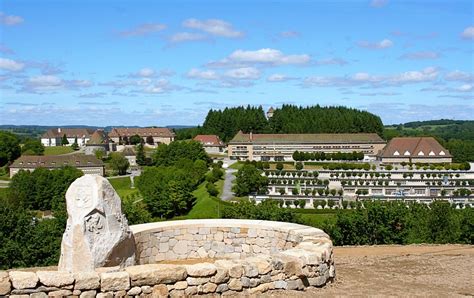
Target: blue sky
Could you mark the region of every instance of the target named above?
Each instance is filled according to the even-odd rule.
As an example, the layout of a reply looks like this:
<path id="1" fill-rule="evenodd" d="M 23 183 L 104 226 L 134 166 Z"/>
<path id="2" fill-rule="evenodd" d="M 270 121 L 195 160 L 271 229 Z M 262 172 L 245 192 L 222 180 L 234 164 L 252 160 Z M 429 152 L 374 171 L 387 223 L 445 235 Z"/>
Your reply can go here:
<path id="1" fill-rule="evenodd" d="M 343 105 L 366 110 L 380 115 L 385 124 L 444 118 L 455 119 L 474 119 L 474 2 L 453 0 L 437 1 L 405 1 L 383 0 L 355 1 L 48 1 L 2 0 L 0 4 L 0 124 L 27 124 L 50 125 L 82 124 L 102 126 L 109 125 L 194 125 L 202 123 L 208 110 L 244 104 L 261 105 L 266 109 L 288 103 L 300 105 Z"/>

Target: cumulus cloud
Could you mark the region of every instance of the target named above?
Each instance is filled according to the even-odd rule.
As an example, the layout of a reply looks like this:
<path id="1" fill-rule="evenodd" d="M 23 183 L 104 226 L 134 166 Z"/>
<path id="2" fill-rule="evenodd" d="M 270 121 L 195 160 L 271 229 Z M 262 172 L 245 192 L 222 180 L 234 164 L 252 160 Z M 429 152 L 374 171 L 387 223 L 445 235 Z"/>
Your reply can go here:
<path id="1" fill-rule="evenodd" d="M 465 28 L 463 32 L 462 31 L 461 36 L 463 39 L 470 40 L 474 40 L 474 26 L 470 26 L 466 28 Z"/>
<path id="2" fill-rule="evenodd" d="M 84 98 L 101 98 L 105 96 L 107 94 L 104 92 L 97 92 L 95 93 L 91 93 L 81 94 L 77 97 Z M 79 104 L 81 104 L 80 102 Z"/>
<path id="3" fill-rule="evenodd" d="M 193 67 L 186 75 L 186 77 L 191 79 L 210 80 L 215 80 L 219 79 L 219 75 L 214 71 L 210 70 L 201 70 L 194 68 Z"/>
<path id="4" fill-rule="evenodd" d="M 330 87 L 337 86 L 341 87 L 348 86 L 359 86 L 368 85 L 376 87 L 385 86 L 399 86 L 403 85 L 436 81 L 439 77 L 439 71 L 433 67 L 429 67 L 419 71 L 409 71 L 397 74 L 387 75 L 388 76 L 374 75 L 363 72 L 356 73 L 352 75 L 342 76 L 341 77 L 335 76 L 332 77 L 328 76 L 314 76 L 306 77 L 303 81 L 303 86 L 308 87 L 314 86 L 323 87 Z"/>
<path id="5" fill-rule="evenodd" d="M 191 18 L 184 21 L 182 25 L 187 28 L 199 30 L 203 31 L 213 36 L 231 38 L 235 38 L 242 37 L 244 33 L 233 28 L 232 24 L 219 19 L 214 19 L 200 20 L 193 18 Z"/>
<path id="6" fill-rule="evenodd" d="M 172 91 L 181 89 L 180 87 L 172 84 L 168 80 L 164 79 L 160 79 L 146 84 L 143 88 L 136 90 L 131 91 L 133 92 L 151 94 L 161 94 L 168 93 Z"/>
<path id="7" fill-rule="evenodd" d="M 389 1 L 387 0 L 373 0 L 370 2 L 370 6 L 375 8 L 379 8 L 383 7 L 387 5 Z"/>
<path id="8" fill-rule="evenodd" d="M 68 89 L 72 90 L 77 89 L 77 90 L 90 87 L 94 84 L 87 80 L 63 80 L 62 78 L 52 75 L 39 75 L 37 76 L 30 77 L 21 82 L 22 89 L 19 91 L 30 93 L 43 93 L 54 92 L 59 90 Z"/>
<path id="9" fill-rule="evenodd" d="M 123 37 L 144 36 L 152 34 L 158 32 L 162 31 L 167 28 L 167 26 L 163 24 L 155 23 L 146 23 L 137 26 L 128 30 L 122 31 L 119 32 L 119 35 Z"/>
<path id="10" fill-rule="evenodd" d="M 0 58 L 0 70 L 13 71 L 15 72 L 23 70 L 25 68 L 25 64 L 11 59 L 4 58 Z"/>
<path id="11" fill-rule="evenodd" d="M 177 43 L 193 41 L 201 41 L 209 39 L 206 35 L 198 33 L 184 32 L 179 32 L 169 37 L 169 42 L 173 43 Z"/>
<path id="12" fill-rule="evenodd" d="M 290 55 L 285 55 L 279 50 L 268 48 L 258 49 L 260 50 L 249 51 L 240 49 L 233 52 L 227 57 L 217 61 L 212 61 L 206 64 L 209 67 L 245 67 L 257 65 L 271 66 L 286 65 L 304 65 L 309 64 L 311 60 L 310 56 L 306 54 Z"/>
<path id="13" fill-rule="evenodd" d="M 454 70 L 446 74 L 444 78 L 448 81 L 453 81 L 470 82 L 474 82 L 474 74 L 458 70 Z"/>
<path id="14" fill-rule="evenodd" d="M 23 23 L 24 19 L 21 17 L 20 16 L 8 15 L 2 12 L 0 12 L 0 24 L 2 24 L 8 26 L 12 26 L 17 25 Z"/>
<path id="15" fill-rule="evenodd" d="M 244 68 L 239 68 L 228 70 L 225 74 L 225 76 L 232 79 L 243 80 L 252 80 L 259 79 L 261 74 L 259 70 L 253 67 L 242 67 Z"/>
<path id="16" fill-rule="evenodd" d="M 436 52 L 428 51 L 420 51 L 418 52 L 406 53 L 401 56 L 400 55 L 400 59 L 409 60 L 423 60 L 438 59 L 440 56 L 440 54 Z"/>
<path id="17" fill-rule="evenodd" d="M 394 43 L 390 40 L 388 39 L 384 39 L 381 41 L 377 42 L 361 41 L 357 42 L 357 45 L 362 48 L 375 49 L 386 49 L 392 47 Z"/>
<path id="18" fill-rule="evenodd" d="M 281 74 L 275 73 L 277 74 L 273 74 L 266 78 L 267 82 L 285 82 L 287 81 L 296 79 L 297 78 L 286 76 L 288 75 Z"/>

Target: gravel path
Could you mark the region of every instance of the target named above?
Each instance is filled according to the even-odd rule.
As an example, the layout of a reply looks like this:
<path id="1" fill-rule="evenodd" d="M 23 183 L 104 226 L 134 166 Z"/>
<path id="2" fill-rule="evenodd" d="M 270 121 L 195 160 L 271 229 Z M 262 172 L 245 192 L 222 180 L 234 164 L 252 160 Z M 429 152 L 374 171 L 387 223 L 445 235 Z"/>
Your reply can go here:
<path id="1" fill-rule="evenodd" d="M 232 186 L 233 182 L 236 178 L 234 174 L 235 172 L 236 174 L 237 170 L 229 168 L 225 170 L 225 179 L 222 193 L 221 198 L 223 201 L 227 201 L 233 198 L 234 197 L 234 193 L 232 191 Z"/>

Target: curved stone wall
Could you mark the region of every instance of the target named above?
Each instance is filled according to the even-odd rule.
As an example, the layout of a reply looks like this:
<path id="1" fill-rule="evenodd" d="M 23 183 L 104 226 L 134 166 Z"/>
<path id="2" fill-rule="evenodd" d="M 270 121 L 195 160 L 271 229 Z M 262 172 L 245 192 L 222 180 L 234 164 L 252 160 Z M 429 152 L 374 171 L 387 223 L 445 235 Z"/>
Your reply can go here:
<path id="1" fill-rule="evenodd" d="M 0 295 L 28 295 L 37 297 L 50 296 L 111 297 L 135 296 L 140 297 L 178 297 L 203 294 L 252 294 L 274 289 L 303 290 L 308 287 L 320 287 L 333 280 L 335 273 L 332 251 L 332 243 L 327 234 L 318 229 L 301 225 L 278 222 L 251 220 L 191 220 L 162 222 L 131 226 L 136 242 L 138 265 L 122 268 L 99 268 L 94 272 L 72 273 L 53 271 L 28 272 L 27 270 L 0 272 Z"/>

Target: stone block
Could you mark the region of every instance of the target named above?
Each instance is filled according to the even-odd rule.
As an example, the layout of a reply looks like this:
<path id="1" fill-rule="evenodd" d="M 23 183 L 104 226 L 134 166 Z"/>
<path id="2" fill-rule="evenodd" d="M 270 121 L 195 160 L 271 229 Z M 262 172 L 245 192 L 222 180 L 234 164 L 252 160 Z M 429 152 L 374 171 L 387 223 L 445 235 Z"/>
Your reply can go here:
<path id="1" fill-rule="evenodd" d="M 302 290 L 304 289 L 304 285 L 301 279 L 297 279 L 295 280 L 291 280 L 287 281 L 287 289 L 290 290 Z"/>
<path id="2" fill-rule="evenodd" d="M 8 272 L 4 271 L 0 271 L 0 295 L 7 295 L 11 290 L 11 284 Z"/>
<path id="3" fill-rule="evenodd" d="M 129 273 L 132 286 L 142 286 L 160 284 L 170 284 L 174 283 L 178 281 L 185 280 L 187 275 L 185 266 L 165 264 L 147 264 L 149 265 L 145 265 L 131 266 L 124 269 Z"/>
<path id="4" fill-rule="evenodd" d="M 38 271 L 36 273 L 39 279 L 39 280 L 43 285 L 51 287 L 61 287 L 73 284 L 74 282 L 74 278 L 72 274 L 67 272 L 55 271 Z"/>
<path id="5" fill-rule="evenodd" d="M 205 248 L 201 247 L 197 250 L 197 252 L 200 258 L 207 258 L 208 256 L 208 254 Z"/>
<path id="6" fill-rule="evenodd" d="M 235 278 L 231 278 L 228 283 L 228 287 L 230 290 L 237 291 L 241 291 L 243 287 L 241 282 L 240 279 Z"/>
<path id="7" fill-rule="evenodd" d="M 48 293 L 48 296 L 51 297 L 65 297 L 73 295 L 71 290 L 59 290 L 57 291 L 53 291 Z"/>
<path id="8" fill-rule="evenodd" d="M 188 284 L 188 285 L 193 286 L 201 285 L 206 283 L 210 281 L 210 278 L 208 277 L 187 277 L 186 280 Z"/>
<path id="9" fill-rule="evenodd" d="M 225 292 L 229 290 L 229 286 L 225 283 L 221 283 L 223 284 L 219 284 L 216 289 L 217 294 L 218 293 L 222 293 Z"/>
<path id="10" fill-rule="evenodd" d="M 127 296 L 127 291 L 122 290 L 120 291 L 115 291 L 114 294 L 114 298 L 123 297 Z"/>
<path id="11" fill-rule="evenodd" d="M 130 280 L 129 273 L 124 271 L 120 272 L 112 272 L 102 273 L 100 277 L 101 277 L 101 292 L 114 291 L 126 290 L 130 289 Z"/>
<path id="12" fill-rule="evenodd" d="M 100 286 L 100 279 L 98 273 L 94 272 L 78 272 L 73 275 L 75 280 L 74 289 L 83 290 L 91 290 L 98 289 Z"/>
<path id="13" fill-rule="evenodd" d="M 217 284 L 223 283 L 228 281 L 229 280 L 229 276 L 228 269 L 226 268 L 218 267 L 217 270 L 216 274 L 212 277 L 211 277 L 210 281 Z"/>
<path id="14" fill-rule="evenodd" d="M 133 287 L 126 293 L 130 296 L 133 296 L 138 295 L 142 292 L 141 288 L 137 286 Z"/>
<path id="15" fill-rule="evenodd" d="M 167 286 L 163 284 L 159 284 L 161 285 L 157 285 L 153 286 L 152 295 L 152 297 L 157 297 L 161 298 L 168 297 L 169 292 Z"/>
<path id="16" fill-rule="evenodd" d="M 49 296 L 44 292 L 36 292 L 38 293 L 33 293 L 28 296 L 31 298 L 46 298 Z"/>
<path id="17" fill-rule="evenodd" d="M 39 279 L 38 279 L 37 275 L 33 272 L 14 271 L 10 271 L 9 274 L 10 280 L 14 289 L 23 289 L 32 288 L 36 287 L 37 284 Z"/>
<path id="18" fill-rule="evenodd" d="M 198 294 L 198 287 L 196 286 L 191 286 L 187 288 L 184 291 L 185 295 L 188 296 L 193 296 Z"/>
<path id="19" fill-rule="evenodd" d="M 188 250 L 188 241 L 186 240 L 179 240 L 174 246 L 172 250 L 173 250 L 174 253 L 181 255 L 187 255 L 189 251 Z"/>
<path id="20" fill-rule="evenodd" d="M 240 282 L 241 280 L 242 287 L 246 288 L 250 287 L 250 279 L 248 277 L 244 276 L 242 278 L 241 276 Z"/>
<path id="21" fill-rule="evenodd" d="M 286 281 L 282 280 L 278 280 L 273 282 L 274 284 L 274 288 L 277 289 L 287 289 L 288 285 Z"/>
<path id="22" fill-rule="evenodd" d="M 188 265 L 187 264 L 186 269 L 188 276 L 195 277 L 205 277 L 214 275 L 217 271 L 217 269 L 215 265 L 210 263 L 198 263 L 200 264 Z"/>
<path id="23" fill-rule="evenodd" d="M 183 290 L 187 288 L 188 287 L 188 283 L 185 281 L 179 281 L 174 284 L 174 289 L 179 290 Z"/>
<path id="24" fill-rule="evenodd" d="M 198 286 L 198 292 L 201 293 L 207 294 L 208 293 L 214 293 L 216 291 L 217 287 L 217 285 L 209 282 L 209 283 L 204 284 L 200 286 Z"/>
<path id="25" fill-rule="evenodd" d="M 258 276 L 259 272 L 257 266 L 255 264 L 251 263 L 246 263 L 244 266 L 244 271 L 245 276 L 250 277 L 254 277 Z"/>
<path id="26" fill-rule="evenodd" d="M 254 288 L 249 289 L 249 294 L 260 293 L 261 293 L 265 292 L 269 290 L 273 290 L 275 287 L 273 283 L 263 283 L 265 284 L 261 284 Z"/>
<path id="27" fill-rule="evenodd" d="M 80 298 L 92 298 L 96 297 L 97 292 L 94 290 L 90 290 L 88 291 L 84 291 L 80 294 Z"/>
<path id="28" fill-rule="evenodd" d="M 308 281 L 311 286 L 319 287 L 323 286 L 326 282 L 326 278 L 323 276 L 318 276 L 320 277 L 309 278 Z"/>

